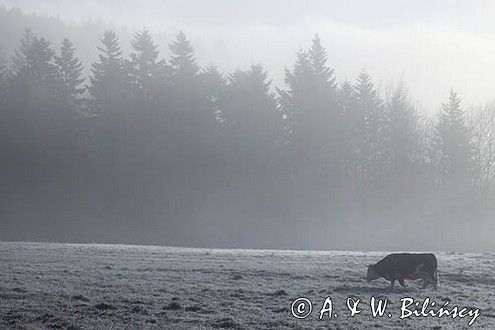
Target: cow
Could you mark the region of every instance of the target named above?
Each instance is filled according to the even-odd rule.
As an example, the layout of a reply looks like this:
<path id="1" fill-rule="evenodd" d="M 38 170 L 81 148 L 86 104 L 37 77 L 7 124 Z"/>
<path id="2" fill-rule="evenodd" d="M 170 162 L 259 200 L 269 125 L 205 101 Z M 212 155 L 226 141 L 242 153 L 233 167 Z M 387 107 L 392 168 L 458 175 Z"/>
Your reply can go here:
<path id="1" fill-rule="evenodd" d="M 437 268 L 437 260 L 434 254 L 398 253 L 388 255 L 375 264 L 368 266 L 366 278 L 368 282 L 382 277 L 389 281 L 392 289 L 397 279 L 401 286 L 405 287 L 404 279 L 414 280 L 417 279 L 423 279 L 423 290 L 431 283 L 436 291 L 438 283 Z"/>

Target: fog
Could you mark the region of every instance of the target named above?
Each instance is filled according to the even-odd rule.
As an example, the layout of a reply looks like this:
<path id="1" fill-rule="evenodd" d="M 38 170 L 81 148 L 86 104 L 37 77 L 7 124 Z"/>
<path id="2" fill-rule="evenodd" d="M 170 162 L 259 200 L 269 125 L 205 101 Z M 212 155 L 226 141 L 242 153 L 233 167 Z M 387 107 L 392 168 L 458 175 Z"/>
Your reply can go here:
<path id="1" fill-rule="evenodd" d="M 426 1 L 88 1 L 22 1 L 0 0 L 0 86 L 2 169 L 0 239 L 155 244 L 183 246 L 314 249 L 492 250 L 493 216 L 495 109 L 493 103 L 495 79 L 495 25 L 490 15 L 494 3 L 479 1 L 445 3 Z"/>
<path id="2" fill-rule="evenodd" d="M 20 8 L 26 12 L 44 16 L 58 17 L 72 26 L 91 20 L 104 22 L 110 26 L 127 29 L 121 34 L 130 34 L 137 29 L 146 28 L 153 33 L 163 52 L 167 52 L 166 42 L 179 30 L 184 30 L 191 38 L 198 53 L 198 61 L 204 65 L 214 64 L 229 72 L 239 67 L 245 68 L 252 63 L 263 63 L 276 83 L 283 83 L 283 69 L 294 59 L 294 50 L 307 47 L 313 34 L 318 33 L 329 51 L 329 60 L 341 79 L 353 80 L 362 69 L 366 69 L 383 84 L 402 77 L 406 79 L 412 93 L 421 103 L 423 110 L 432 112 L 436 110 L 450 88 L 461 90 L 466 105 L 493 100 L 491 85 L 495 82 L 495 68 L 490 64 L 495 54 L 495 25 L 490 14 L 495 5 L 489 1 L 479 1 L 444 3 L 437 1 L 355 1 L 272 1 L 179 1 L 106 1 L 88 0 L 76 5 L 71 1 L 41 0 L 1 0 L 0 5 Z M 90 38 L 81 38 L 78 47 L 90 56 L 88 49 L 93 49 Z M 66 35 L 60 31 L 53 31 L 52 38 L 58 41 Z M 9 31 L 17 36 L 21 31 Z"/>

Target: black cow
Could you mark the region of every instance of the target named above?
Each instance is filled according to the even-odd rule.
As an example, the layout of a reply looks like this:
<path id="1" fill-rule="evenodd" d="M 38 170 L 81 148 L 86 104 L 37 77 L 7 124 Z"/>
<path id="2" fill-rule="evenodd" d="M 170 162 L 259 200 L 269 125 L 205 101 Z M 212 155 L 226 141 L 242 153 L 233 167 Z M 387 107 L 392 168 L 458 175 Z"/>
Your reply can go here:
<path id="1" fill-rule="evenodd" d="M 418 279 L 424 279 L 423 288 L 427 288 L 428 284 L 433 284 L 435 291 L 438 283 L 437 270 L 437 260 L 434 254 L 423 254 L 401 253 L 390 254 L 375 264 L 368 266 L 367 275 L 368 282 L 382 277 L 390 281 L 390 286 L 393 287 L 396 280 L 398 280 L 401 286 L 405 287 L 404 279 L 409 279 L 413 280 Z"/>

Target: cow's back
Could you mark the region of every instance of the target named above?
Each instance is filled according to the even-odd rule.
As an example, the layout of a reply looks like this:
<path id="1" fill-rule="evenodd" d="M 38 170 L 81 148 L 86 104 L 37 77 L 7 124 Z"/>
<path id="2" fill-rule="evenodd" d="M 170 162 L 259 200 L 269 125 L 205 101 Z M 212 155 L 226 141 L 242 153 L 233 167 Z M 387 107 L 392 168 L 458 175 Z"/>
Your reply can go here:
<path id="1" fill-rule="evenodd" d="M 395 256 L 397 268 L 401 273 L 406 274 L 411 273 L 415 271 L 420 267 L 422 271 L 432 274 L 437 270 L 437 260 L 434 254 L 429 253 L 425 254 L 402 253 L 400 254 L 396 254 Z"/>
<path id="2" fill-rule="evenodd" d="M 435 255 L 430 253 L 429 254 L 411 253 L 395 253 L 388 255 L 376 264 L 376 267 L 379 272 L 383 274 L 393 274 L 397 273 L 404 274 L 409 274 L 413 273 L 419 269 L 432 275 L 437 269 L 437 261 Z"/>

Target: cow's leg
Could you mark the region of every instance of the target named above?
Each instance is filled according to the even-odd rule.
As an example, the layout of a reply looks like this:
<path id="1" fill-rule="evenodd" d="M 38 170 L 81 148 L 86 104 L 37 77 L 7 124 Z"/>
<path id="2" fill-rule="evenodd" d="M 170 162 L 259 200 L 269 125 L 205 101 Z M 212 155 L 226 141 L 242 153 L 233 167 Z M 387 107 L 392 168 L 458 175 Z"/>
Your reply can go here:
<path id="1" fill-rule="evenodd" d="M 437 282 L 438 284 L 436 277 L 435 278 L 435 273 L 431 274 L 428 274 L 429 282 L 432 284 L 435 291 L 437 290 Z"/>
<path id="2" fill-rule="evenodd" d="M 432 276 L 434 281 L 433 282 L 435 292 L 437 290 L 438 280 L 438 274 L 436 269 L 433 274 L 433 276 Z"/>
<path id="3" fill-rule="evenodd" d="M 399 280 L 399 284 L 403 287 L 407 287 L 406 286 L 404 282 L 404 278 L 400 278 Z"/>
<path id="4" fill-rule="evenodd" d="M 423 283 L 422 289 L 425 289 L 428 285 L 430 283 L 429 279 L 429 275 L 426 273 L 425 273 L 422 275 Z"/>

